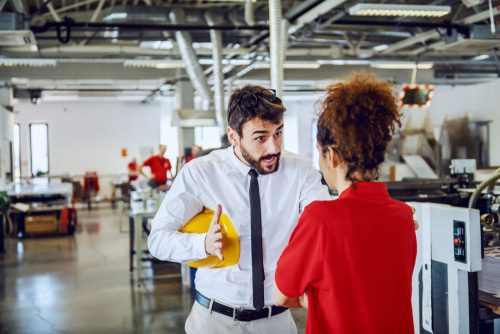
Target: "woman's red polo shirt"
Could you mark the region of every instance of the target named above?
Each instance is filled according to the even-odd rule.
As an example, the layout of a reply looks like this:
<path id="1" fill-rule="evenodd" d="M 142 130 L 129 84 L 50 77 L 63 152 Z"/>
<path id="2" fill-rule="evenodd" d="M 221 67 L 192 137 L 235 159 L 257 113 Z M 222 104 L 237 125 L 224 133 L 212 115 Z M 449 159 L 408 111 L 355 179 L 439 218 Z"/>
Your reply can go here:
<path id="1" fill-rule="evenodd" d="M 390 198 L 384 183 L 372 182 L 358 182 L 355 186 L 344 191 L 337 200 L 313 202 L 306 208 L 283 253 L 277 264 L 276 283 L 281 292 L 290 297 L 298 297 L 307 291 L 309 307 L 306 328 L 307 333 L 414 333 L 411 301 L 412 277 L 416 255 L 416 241 L 412 209 L 405 204 Z"/>

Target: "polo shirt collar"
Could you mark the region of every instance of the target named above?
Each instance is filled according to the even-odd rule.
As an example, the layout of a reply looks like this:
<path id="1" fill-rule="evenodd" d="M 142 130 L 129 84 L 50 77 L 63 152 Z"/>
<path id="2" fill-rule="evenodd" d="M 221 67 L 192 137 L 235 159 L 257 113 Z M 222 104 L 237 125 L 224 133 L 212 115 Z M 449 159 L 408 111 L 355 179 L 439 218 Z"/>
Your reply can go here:
<path id="1" fill-rule="evenodd" d="M 358 197 L 371 197 L 384 198 L 390 197 L 387 188 L 386 184 L 382 182 L 356 182 L 354 188 L 350 187 L 342 192 L 339 196 L 339 198 Z"/>

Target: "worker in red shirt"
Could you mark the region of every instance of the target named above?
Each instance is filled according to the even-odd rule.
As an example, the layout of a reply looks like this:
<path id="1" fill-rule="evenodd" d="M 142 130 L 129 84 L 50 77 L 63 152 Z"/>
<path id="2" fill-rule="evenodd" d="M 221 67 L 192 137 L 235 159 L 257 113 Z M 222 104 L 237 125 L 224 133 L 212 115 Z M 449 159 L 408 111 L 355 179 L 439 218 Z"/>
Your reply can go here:
<path id="1" fill-rule="evenodd" d="M 191 153 L 190 155 L 186 157 L 186 163 L 190 162 L 190 161 L 199 156 L 198 155 L 202 152 L 202 150 L 201 146 L 197 145 L 193 145 L 191 149 Z"/>
<path id="2" fill-rule="evenodd" d="M 411 207 L 390 197 L 384 183 L 376 182 L 378 166 L 383 162 L 386 148 L 394 133 L 401 124 L 398 103 L 392 87 L 388 82 L 377 81 L 372 74 L 362 71 L 344 82 L 329 86 L 321 105 L 322 110 L 318 122 L 317 146 L 320 158 L 320 167 L 327 184 L 338 191 L 339 199 L 313 202 L 304 211 L 290 239 L 277 264 L 274 297 L 277 305 L 309 308 L 305 333 L 414 333 L 411 302 L 412 286 L 412 276 L 416 255 L 416 239 Z"/>
<path id="3" fill-rule="evenodd" d="M 129 182 L 134 181 L 138 179 L 138 172 L 137 159 L 134 157 L 130 163 L 129 162 L 127 166 L 128 172 L 128 178 Z"/>
<path id="4" fill-rule="evenodd" d="M 167 172 L 170 172 L 170 176 L 172 177 L 171 170 L 171 165 L 170 160 L 164 157 L 167 149 L 166 145 L 160 144 L 158 154 L 150 157 L 139 166 L 139 172 L 148 179 L 149 177 L 148 185 L 153 188 L 157 188 L 166 185 L 167 179 Z M 150 168 L 152 176 L 150 177 L 144 173 L 143 168 L 145 166 L 151 167 Z"/>

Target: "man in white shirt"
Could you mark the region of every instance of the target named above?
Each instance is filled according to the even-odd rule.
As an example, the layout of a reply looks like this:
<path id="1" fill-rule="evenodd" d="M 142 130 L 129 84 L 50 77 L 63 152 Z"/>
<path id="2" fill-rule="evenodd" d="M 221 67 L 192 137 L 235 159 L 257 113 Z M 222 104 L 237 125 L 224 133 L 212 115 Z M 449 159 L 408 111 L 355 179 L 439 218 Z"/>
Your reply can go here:
<path id="1" fill-rule="evenodd" d="M 228 113 L 228 135 L 232 144 L 229 148 L 216 151 L 192 161 L 183 168 L 175 180 L 153 221 L 148 243 L 151 254 L 159 259 L 180 262 L 187 262 L 205 258 L 210 255 L 223 256 L 222 236 L 218 220 L 221 210 L 228 215 L 237 230 L 240 241 L 240 259 L 238 265 L 222 268 L 199 268 L 196 275 L 196 301 L 186 323 L 186 333 L 296 333 L 297 329 L 289 310 L 274 306 L 272 296 L 276 263 L 282 251 L 286 245 L 302 211 L 311 201 L 329 199 L 327 188 L 321 184 L 319 174 L 306 159 L 281 149 L 282 139 L 284 106 L 274 91 L 257 86 L 246 86 L 234 92 L 230 99 Z M 178 232 L 192 217 L 201 212 L 205 207 L 216 212 L 209 231 L 203 234 L 185 233 Z"/>

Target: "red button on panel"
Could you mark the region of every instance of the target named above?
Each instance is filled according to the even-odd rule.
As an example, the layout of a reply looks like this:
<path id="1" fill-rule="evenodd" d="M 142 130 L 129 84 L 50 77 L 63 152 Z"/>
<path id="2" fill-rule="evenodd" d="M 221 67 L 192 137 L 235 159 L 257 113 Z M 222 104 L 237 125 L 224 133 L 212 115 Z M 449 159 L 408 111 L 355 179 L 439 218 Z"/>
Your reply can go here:
<path id="1" fill-rule="evenodd" d="M 455 246 L 459 246 L 461 244 L 461 240 L 458 238 L 454 238 L 454 244 Z"/>

